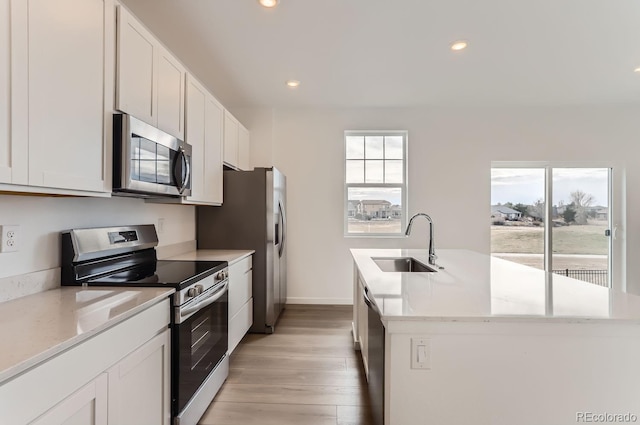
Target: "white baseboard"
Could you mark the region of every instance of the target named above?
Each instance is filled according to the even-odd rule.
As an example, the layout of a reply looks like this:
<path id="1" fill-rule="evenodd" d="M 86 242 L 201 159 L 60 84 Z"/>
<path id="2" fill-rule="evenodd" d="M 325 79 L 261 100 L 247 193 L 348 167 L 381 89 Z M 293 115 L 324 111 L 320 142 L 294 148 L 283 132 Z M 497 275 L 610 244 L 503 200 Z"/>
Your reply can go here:
<path id="1" fill-rule="evenodd" d="M 319 298 L 297 297 L 288 297 L 286 302 L 289 304 L 306 304 L 329 305 L 352 305 L 354 301 L 350 298 Z"/>

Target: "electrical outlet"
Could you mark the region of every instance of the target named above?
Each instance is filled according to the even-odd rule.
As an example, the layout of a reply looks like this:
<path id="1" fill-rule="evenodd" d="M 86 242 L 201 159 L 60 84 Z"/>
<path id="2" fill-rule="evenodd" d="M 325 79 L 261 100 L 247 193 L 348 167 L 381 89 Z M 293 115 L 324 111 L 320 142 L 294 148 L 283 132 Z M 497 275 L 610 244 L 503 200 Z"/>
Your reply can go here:
<path id="1" fill-rule="evenodd" d="M 160 234 L 164 233 L 165 218 L 158 218 L 157 233 Z"/>
<path id="2" fill-rule="evenodd" d="M 0 252 L 15 252 L 19 251 L 20 231 L 20 227 L 17 225 L 2 225 L 0 228 L 0 241 L 1 243 L 0 248 Z"/>

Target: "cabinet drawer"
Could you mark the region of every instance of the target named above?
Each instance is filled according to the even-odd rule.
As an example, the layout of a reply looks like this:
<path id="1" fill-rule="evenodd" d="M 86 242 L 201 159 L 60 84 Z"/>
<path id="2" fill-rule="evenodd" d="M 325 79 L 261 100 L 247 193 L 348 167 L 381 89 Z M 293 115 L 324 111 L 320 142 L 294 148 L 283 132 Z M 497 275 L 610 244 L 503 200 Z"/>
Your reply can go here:
<path id="1" fill-rule="evenodd" d="M 250 255 L 236 262 L 229 266 L 230 272 L 235 271 L 240 271 L 245 272 L 252 269 L 252 261 L 253 255 Z"/>
<path id="2" fill-rule="evenodd" d="M 253 321 L 253 300 L 252 298 L 247 302 L 245 303 L 235 315 L 229 320 L 228 342 L 229 352 L 231 354 L 251 326 Z"/>
<path id="3" fill-rule="evenodd" d="M 233 317 L 240 309 L 252 296 L 252 271 L 251 266 L 252 262 L 250 256 L 230 266 L 229 271 L 229 317 Z"/>

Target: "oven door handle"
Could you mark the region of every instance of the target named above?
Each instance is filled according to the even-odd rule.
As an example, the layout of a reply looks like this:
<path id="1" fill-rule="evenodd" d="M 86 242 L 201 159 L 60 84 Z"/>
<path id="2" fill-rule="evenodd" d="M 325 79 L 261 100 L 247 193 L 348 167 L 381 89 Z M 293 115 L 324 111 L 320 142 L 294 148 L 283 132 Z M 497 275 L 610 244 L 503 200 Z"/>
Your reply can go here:
<path id="1" fill-rule="evenodd" d="M 203 299 L 194 305 L 186 308 L 180 308 L 177 319 L 178 324 L 182 322 L 190 317 L 198 311 L 210 305 L 222 297 L 226 291 L 228 287 L 228 279 L 222 287 L 217 290 L 207 297 Z"/>

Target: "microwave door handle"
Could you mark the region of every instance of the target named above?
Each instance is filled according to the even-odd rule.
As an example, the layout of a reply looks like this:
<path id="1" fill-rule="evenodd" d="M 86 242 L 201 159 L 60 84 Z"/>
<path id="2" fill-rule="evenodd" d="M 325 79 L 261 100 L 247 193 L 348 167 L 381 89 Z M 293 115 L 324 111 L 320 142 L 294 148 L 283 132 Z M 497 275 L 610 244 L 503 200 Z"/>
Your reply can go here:
<path id="1" fill-rule="evenodd" d="M 179 151 L 180 160 L 186 169 L 186 175 L 183 179 L 182 172 L 179 177 L 176 172 L 176 168 L 174 168 L 174 176 L 176 179 L 176 181 L 180 181 L 178 188 L 180 195 L 184 191 L 187 186 L 189 182 L 190 176 L 190 165 L 185 153 L 181 147 Z M 177 167 L 178 160 L 175 167 Z"/>
<path id="2" fill-rule="evenodd" d="M 185 178 L 184 183 L 180 192 L 183 192 L 189 184 L 190 179 L 191 175 L 191 169 L 190 162 L 187 158 L 187 157 L 183 150 L 183 158 L 186 168 L 186 174 Z"/>

